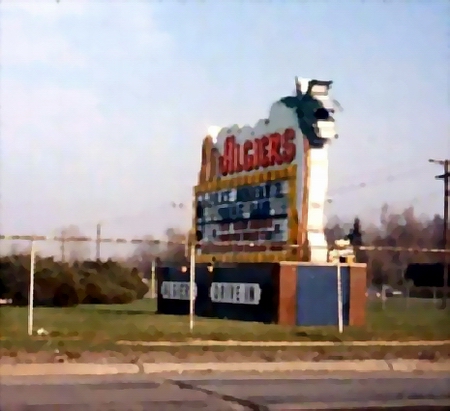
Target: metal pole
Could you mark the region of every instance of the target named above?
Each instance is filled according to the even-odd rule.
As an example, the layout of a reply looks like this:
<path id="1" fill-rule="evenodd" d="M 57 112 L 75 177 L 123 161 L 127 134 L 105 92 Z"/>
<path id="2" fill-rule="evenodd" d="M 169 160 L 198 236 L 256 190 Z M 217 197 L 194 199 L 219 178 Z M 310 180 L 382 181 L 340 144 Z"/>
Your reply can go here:
<path id="1" fill-rule="evenodd" d="M 338 257 L 337 264 L 337 285 L 338 307 L 338 323 L 339 333 L 343 333 L 343 304 L 342 287 L 341 268 L 340 257 Z"/>
<path id="2" fill-rule="evenodd" d="M 156 297 L 156 261 L 154 260 L 152 261 L 151 270 L 151 295 L 154 300 Z"/>
<path id="3" fill-rule="evenodd" d="M 96 241 L 96 260 L 98 261 L 100 260 L 100 256 L 101 238 L 101 223 L 97 224 Z"/>
<path id="4" fill-rule="evenodd" d="M 28 334 L 30 337 L 33 333 L 33 325 L 34 303 L 34 285 L 35 263 L 35 245 L 34 241 L 31 241 L 30 272 L 29 298 L 28 301 Z"/>
<path id="5" fill-rule="evenodd" d="M 407 290 L 406 303 L 406 307 L 409 308 L 410 302 L 411 286 L 412 286 L 410 282 L 408 280 L 407 286 Z"/>
<path id="6" fill-rule="evenodd" d="M 444 216 L 443 239 L 443 246 L 445 250 L 447 250 L 448 244 L 448 236 L 449 214 L 449 208 L 450 186 L 449 188 L 450 179 L 449 160 L 445 160 L 444 163 Z M 443 278 L 444 282 L 443 287 L 442 308 L 445 309 L 447 305 L 447 301 L 449 290 L 448 286 L 449 276 L 449 270 L 448 270 L 450 262 L 449 259 L 449 253 L 446 252 L 444 255 L 444 271 Z"/>
<path id="7" fill-rule="evenodd" d="M 62 233 L 61 244 L 61 260 L 63 264 L 65 261 L 65 232 Z"/>
<path id="8" fill-rule="evenodd" d="M 386 308 L 387 295 L 386 294 L 386 286 L 387 285 L 383 284 L 381 290 L 381 291 L 382 309 L 385 310 Z"/>
<path id="9" fill-rule="evenodd" d="M 443 248 L 447 251 L 448 243 L 449 210 L 450 184 L 450 159 L 443 160 L 429 159 L 429 162 L 440 165 L 444 167 L 444 174 L 435 177 L 438 179 L 444 179 L 444 210 L 443 233 Z M 448 267 L 450 263 L 448 252 L 444 253 L 443 282 L 443 292 L 441 308 L 444 309 L 447 307 L 447 302 L 449 290 L 448 284 L 449 278 L 449 271 Z"/>
<path id="10" fill-rule="evenodd" d="M 195 244 L 191 244 L 190 257 L 190 285 L 189 289 L 190 293 L 190 305 L 189 309 L 190 323 L 190 331 L 192 334 L 194 327 L 195 305 L 195 289 L 194 291 L 195 283 Z"/>

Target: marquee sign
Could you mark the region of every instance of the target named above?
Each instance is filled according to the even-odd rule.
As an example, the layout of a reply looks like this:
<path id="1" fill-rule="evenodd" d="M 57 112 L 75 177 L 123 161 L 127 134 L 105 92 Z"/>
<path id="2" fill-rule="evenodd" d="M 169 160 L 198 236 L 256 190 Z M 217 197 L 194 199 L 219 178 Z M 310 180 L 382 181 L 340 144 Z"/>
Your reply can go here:
<path id="1" fill-rule="evenodd" d="M 259 120 L 254 127 L 236 125 L 226 128 L 211 130 L 202 143 L 202 161 L 198 184 L 195 188 L 193 228 L 200 239 L 197 262 L 209 262 L 213 259 L 220 262 L 274 262 L 282 260 L 309 260 L 322 262 L 327 260 L 327 247 L 324 234 L 324 207 L 327 188 L 328 166 L 327 143 L 335 137 L 334 120 L 331 116 L 333 109 L 328 93 L 332 82 L 313 80 L 296 80 L 296 95 L 283 98 L 272 105 L 268 118 Z"/>
<path id="2" fill-rule="evenodd" d="M 248 184 L 232 188 L 197 195 L 197 228 L 202 234 L 203 241 L 212 243 L 208 248 L 208 252 L 217 252 L 226 251 L 226 246 L 213 243 L 235 241 L 237 245 L 241 242 L 250 242 L 269 241 L 282 244 L 288 241 L 289 233 L 288 229 L 290 204 L 289 193 L 289 179 L 280 179 L 257 184 Z"/>

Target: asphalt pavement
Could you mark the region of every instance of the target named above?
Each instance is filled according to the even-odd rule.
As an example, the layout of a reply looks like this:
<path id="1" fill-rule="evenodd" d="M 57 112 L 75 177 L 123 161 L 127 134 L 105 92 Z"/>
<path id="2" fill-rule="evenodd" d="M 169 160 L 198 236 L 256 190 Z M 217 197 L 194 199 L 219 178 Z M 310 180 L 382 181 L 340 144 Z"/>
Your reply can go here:
<path id="1" fill-rule="evenodd" d="M 7 411 L 169 411 L 173 410 L 190 411 L 290 411 L 308 409 L 352 409 L 365 410 L 370 406 L 376 409 L 419 409 L 442 410 L 450 408 L 450 375 L 446 373 L 428 373 L 424 374 L 404 373 L 318 373 L 291 372 L 287 373 L 212 373 L 179 373 L 96 376 L 62 376 L 0 377 L 0 411 Z"/>

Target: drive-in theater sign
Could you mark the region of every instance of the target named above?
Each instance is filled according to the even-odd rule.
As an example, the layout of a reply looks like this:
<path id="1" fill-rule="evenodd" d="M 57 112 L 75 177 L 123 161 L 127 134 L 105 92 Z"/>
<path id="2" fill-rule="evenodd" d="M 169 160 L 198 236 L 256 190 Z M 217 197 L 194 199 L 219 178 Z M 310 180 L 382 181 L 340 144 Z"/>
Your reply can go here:
<path id="1" fill-rule="evenodd" d="M 203 142 L 201 164 L 198 183 L 194 189 L 192 232 L 196 234 L 196 313 L 200 315 L 279 323 L 312 325 L 333 324 L 335 320 L 336 267 L 330 262 L 328 248 L 324 233 L 324 207 L 326 202 L 328 185 L 328 151 L 330 141 L 336 137 L 333 105 L 329 92 L 332 81 L 296 80 L 296 93 L 273 103 L 266 118 L 262 118 L 252 126 L 211 127 Z M 189 304 L 189 270 L 183 273 L 176 267 L 160 267 L 158 278 L 164 292 L 159 291 L 158 312 L 186 315 Z M 364 321 L 359 301 L 351 306 L 350 298 L 366 293 L 359 280 L 356 292 L 355 279 L 365 278 L 365 267 L 346 265 L 343 276 L 344 292 L 348 324 L 358 324 Z M 316 310 L 322 305 L 322 314 Z"/>

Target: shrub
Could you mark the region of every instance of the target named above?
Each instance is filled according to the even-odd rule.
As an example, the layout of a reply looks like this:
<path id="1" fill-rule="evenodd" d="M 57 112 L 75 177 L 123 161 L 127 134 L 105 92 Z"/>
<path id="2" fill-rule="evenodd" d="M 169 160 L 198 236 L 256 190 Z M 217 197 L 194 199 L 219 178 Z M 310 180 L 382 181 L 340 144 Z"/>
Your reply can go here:
<path id="1" fill-rule="evenodd" d="M 148 287 L 141 279 L 136 269 L 130 270 L 111 260 L 106 262 L 92 261 L 84 261 L 79 263 L 69 264 L 56 261 L 52 258 L 37 258 L 35 266 L 35 304 L 45 306 L 73 306 L 79 304 L 115 304 L 128 303 L 141 298 L 148 292 Z M 14 305 L 28 305 L 28 296 L 30 272 L 30 255 L 13 255 L 0 258 L 0 298 L 11 298 Z"/>

